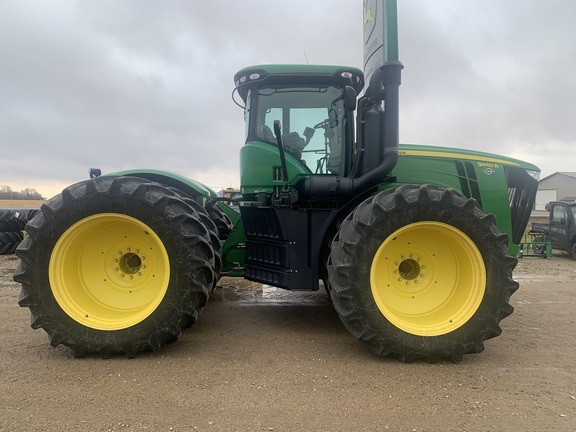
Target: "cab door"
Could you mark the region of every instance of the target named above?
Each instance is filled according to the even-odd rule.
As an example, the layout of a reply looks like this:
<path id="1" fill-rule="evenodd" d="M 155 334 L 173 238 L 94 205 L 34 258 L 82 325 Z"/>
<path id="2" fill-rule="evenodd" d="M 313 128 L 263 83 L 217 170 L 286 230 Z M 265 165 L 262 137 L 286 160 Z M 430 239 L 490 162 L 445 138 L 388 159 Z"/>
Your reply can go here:
<path id="1" fill-rule="evenodd" d="M 569 217 L 566 206 L 560 204 L 556 204 L 550 209 L 551 213 L 550 226 L 550 240 L 553 248 L 557 249 L 568 250 L 569 244 L 568 233 L 569 235 L 571 219 Z"/>

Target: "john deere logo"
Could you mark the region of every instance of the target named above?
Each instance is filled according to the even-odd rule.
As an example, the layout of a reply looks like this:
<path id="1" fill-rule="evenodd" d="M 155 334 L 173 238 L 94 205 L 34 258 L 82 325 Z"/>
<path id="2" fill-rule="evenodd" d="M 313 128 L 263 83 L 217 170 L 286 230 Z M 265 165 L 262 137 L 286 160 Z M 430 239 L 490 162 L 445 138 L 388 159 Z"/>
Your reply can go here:
<path id="1" fill-rule="evenodd" d="M 364 0 L 364 11 L 363 15 L 364 27 L 364 43 L 366 44 L 370 38 L 375 27 L 377 11 L 377 0 Z"/>

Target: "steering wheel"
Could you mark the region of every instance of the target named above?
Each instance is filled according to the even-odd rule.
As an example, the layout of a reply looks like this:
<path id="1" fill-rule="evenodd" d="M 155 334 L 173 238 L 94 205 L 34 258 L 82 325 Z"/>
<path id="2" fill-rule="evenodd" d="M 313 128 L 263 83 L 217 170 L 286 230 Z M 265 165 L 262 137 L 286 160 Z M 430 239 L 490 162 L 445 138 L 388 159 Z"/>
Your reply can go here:
<path id="1" fill-rule="evenodd" d="M 315 129 L 328 128 L 326 127 L 330 126 L 330 119 L 326 119 L 317 124 L 314 128 Z"/>
<path id="2" fill-rule="evenodd" d="M 328 119 L 325 120 L 317 124 L 313 127 L 314 129 L 325 128 L 329 127 L 331 123 L 332 122 Z"/>
<path id="3" fill-rule="evenodd" d="M 338 118 L 333 118 L 335 119 L 326 119 L 319 123 L 314 126 L 314 129 L 325 128 L 323 129 L 333 128 L 337 126 L 338 126 Z"/>

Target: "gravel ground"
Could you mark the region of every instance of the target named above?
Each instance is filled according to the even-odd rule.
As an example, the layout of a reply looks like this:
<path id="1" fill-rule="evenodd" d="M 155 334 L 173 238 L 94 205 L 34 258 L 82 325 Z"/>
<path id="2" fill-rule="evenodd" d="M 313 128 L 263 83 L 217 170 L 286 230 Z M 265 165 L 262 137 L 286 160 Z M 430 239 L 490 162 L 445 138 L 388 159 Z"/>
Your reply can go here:
<path id="1" fill-rule="evenodd" d="M 522 258 L 514 274 L 522 288 L 511 298 L 516 312 L 502 322 L 503 335 L 487 342 L 484 353 L 466 356 L 461 363 L 405 364 L 371 355 L 350 336 L 338 320 L 325 294 L 297 294 L 224 278 L 198 323 L 177 342 L 166 347 L 158 354 L 146 353 L 130 361 L 122 357 L 74 359 L 67 347 L 50 348 L 45 333 L 29 327 L 29 311 L 17 305 L 20 286 L 11 280 L 18 261 L 13 255 L 0 257 L 0 431 L 319 431 L 572 431 L 576 429 L 576 325 L 576 262 L 563 255 L 555 255 L 552 259 Z"/>

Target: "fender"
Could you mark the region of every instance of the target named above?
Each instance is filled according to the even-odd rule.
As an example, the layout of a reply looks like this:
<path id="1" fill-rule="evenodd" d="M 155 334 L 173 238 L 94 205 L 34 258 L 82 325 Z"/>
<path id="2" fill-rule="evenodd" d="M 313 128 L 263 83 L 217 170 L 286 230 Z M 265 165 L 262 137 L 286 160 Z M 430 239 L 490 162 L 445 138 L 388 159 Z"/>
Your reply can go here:
<path id="1" fill-rule="evenodd" d="M 193 197 L 198 200 L 202 197 L 217 197 L 217 194 L 214 190 L 200 182 L 175 173 L 165 171 L 149 169 L 135 169 L 131 170 L 119 171 L 107 174 L 105 176 L 130 176 L 143 178 L 155 182 L 163 184 L 167 186 L 173 187 Z"/>

